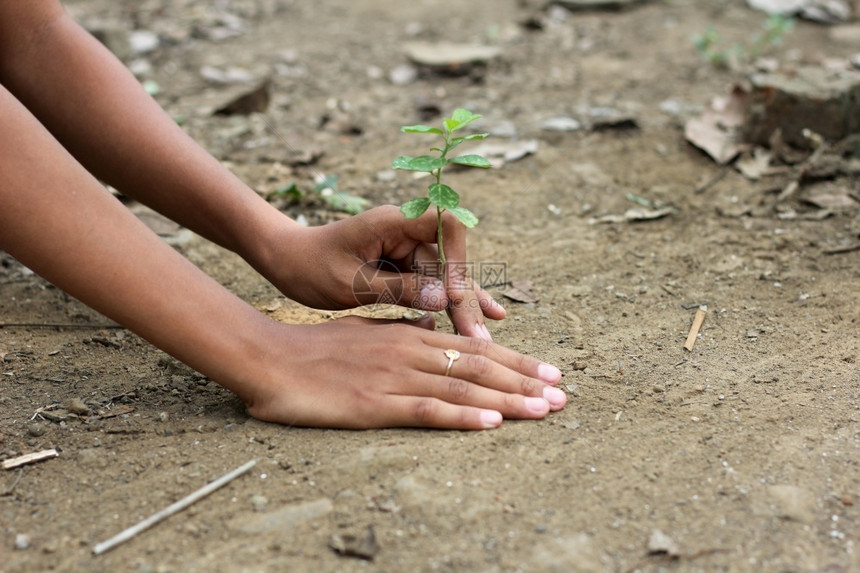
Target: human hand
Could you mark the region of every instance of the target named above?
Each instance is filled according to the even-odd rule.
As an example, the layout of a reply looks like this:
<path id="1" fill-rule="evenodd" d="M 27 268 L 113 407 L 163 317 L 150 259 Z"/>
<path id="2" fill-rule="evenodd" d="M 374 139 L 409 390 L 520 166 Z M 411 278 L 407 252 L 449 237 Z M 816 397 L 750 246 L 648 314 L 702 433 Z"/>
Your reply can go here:
<path id="1" fill-rule="evenodd" d="M 286 296 L 315 308 L 338 309 L 383 302 L 431 311 L 448 309 L 455 328 L 463 335 L 492 340 L 484 322 L 485 317 L 497 320 L 504 318 L 506 310 L 468 276 L 464 226 L 448 213 L 442 214 L 447 261 L 446 286 L 438 277 L 437 221 L 435 213 L 426 213 L 416 220 L 406 220 L 395 206 L 382 206 L 353 217 L 324 226 L 308 228 L 284 227 L 282 237 L 267 243 L 273 251 L 263 272 Z"/>
<path id="2" fill-rule="evenodd" d="M 268 352 L 254 361 L 247 382 L 232 386 L 247 403 L 249 413 L 258 419 L 290 425 L 339 428 L 424 427 L 477 430 L 498 427 L 504 418 L 538 419 L 564 407 L 567 396 L 555 386 L 562 378 L 557 368 L 485 340 L 432 332 L 432 316 L 419 325 L 424 328 L 351 317 L 317 325 L 286 325 L 273 323 L 266 339 L 270 341 Z M 459 358 L 452 360 L 445 354 L 448 349 L 459 351 Z M 444 375 L 450 362 L 450 376 Z"/>

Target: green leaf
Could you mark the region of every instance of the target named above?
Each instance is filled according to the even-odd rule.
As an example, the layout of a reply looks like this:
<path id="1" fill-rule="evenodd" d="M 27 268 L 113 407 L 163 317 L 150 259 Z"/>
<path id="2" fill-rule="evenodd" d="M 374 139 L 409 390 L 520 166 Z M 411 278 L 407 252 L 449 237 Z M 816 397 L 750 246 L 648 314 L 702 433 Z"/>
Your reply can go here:
<path id="1" fill-rule="evenodd" d="M 441 129 L 424 125 L 413 125 L 409 126 L 403 126 L 401 129 L 402 132 L 407 133 L 420 133 L 441 134 L 443 133 Z"/>
<path id="2" fill-rule="evenodd" d="M 479 155 L 471 154 L 469 155 L 464 155 L 448 159 L 449 163 L 473 167 L 486 168 L 490 168 L 491 166 L 490 162 L 485 158 Z"/>
<path id="3" fill-rule="evenodd" d="M 453 207 L 455 208 L 448 209 L 456 218 L 468 228 L 473 228 L 478 224 L 479 220 L 471 211 L 464 207 L 460 206 Z"/>
<path id="4" fill-rule="evenodd" d="M 318 193 L 326 189 L 336 190 L 338 186 L 338 176 L 335 174 L 325 176 L 314 185 L 314 191 Z"/>
<path id="5" fill-rule="evenodd" d="M 392 169 L 399 170 L 404 170 L 424 172 L 432 172 L 443 167 L 447 164 L 446 160 L 438 157 L 428 156 L 424 156 L 412 157 L 404 155 L 395 159 L 392 165 Z"/>
<path id="6" fill-rule="evenodd" d="M 454 111 L 451 117 L 444 120 L 445 127 L 449 132 L 453 132 L 482 117 L 481 115 L 475 114 L 465 109 L 459 108 Z"/>
<path id="7" fill-rule="evenodd" d="M 267 201 L 276 198 L 284 198 L 294 202 L 303 199 L 304 194 L 298 187 L 295 182 L 282 186 L 268 193 L 265 197 Z"/>
<path id="8" fill-rule="evenodd" d="M 429 187 L 429 200 L 434 204 L 444 209 L 450 210 L 456 208 L 459 203 L 459 195 L 451 188 L 444 184 L 433 183 Z"/>
<path id="9" fill-rule="evenodd" d="M 453 138 L 448 148 L 448 153 L 465 141 L 470 140 L 481 140 L 486 138 L 489 134 L 485 133 L 483 134 L 476 134 L 465 136 Z"/>
<path id="10" fill-rule="evenodd" d="M 342 192 L 333 192 L 335 193 L 321 195 L 327 204 L 334 209 L 354 215 L 361 213 L 369 202 L 367 199 L 357 196 Z"/>
<path id="11" fill-rule="evenodd" d="M 430 206 L 430 199 L 426 197 L 420 197 L 409 200 L 400 207 L 400 210 L 407 219 L 415 219 L 421 216 Z"/>

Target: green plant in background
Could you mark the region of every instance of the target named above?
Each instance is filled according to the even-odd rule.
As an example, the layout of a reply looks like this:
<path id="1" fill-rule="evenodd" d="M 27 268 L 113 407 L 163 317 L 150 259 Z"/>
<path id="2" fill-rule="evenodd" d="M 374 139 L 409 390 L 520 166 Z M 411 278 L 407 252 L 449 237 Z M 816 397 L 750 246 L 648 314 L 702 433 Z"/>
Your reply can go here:
<path id="1" fill-rule="evenodd" d="M 488 160 L 481 156 L 473 154 L 448 157 L 448 154 L 465 141 L 485 139 L 489 134 L 484 133 L 455 136 L 456 132 L 482 117 L 464 109 L 456 109 L 450 118 L 443 118 L 442 129 L 423 125 L 402 126 L 401 131 L 405 133 L 429 134 L 438 136 L 443 140 L 439 147 L 431 147 L 430 151 L 439 155 L 423 155 L 415 157 L 403 155 L 393 161 L 392 168 L 396 170 L 404 170 L 430 173 L 434 180 L 429 186 L 427 196 L 414 198 L 403 204 L 400 209 L 407 219 L 417 219 L 433 205 L 436 209 L 437 219 L 437 239 L 441 277 L 444 284 L 446 269 L 442 221 L 442 214 L 448 210 L 463 224 L 468 228 L 472 228 L 479 222 L 477 217 L 469 210 L 459 204 L 460 196 L 455 190 L 442 182 L 443 170 L 450 165 L 486 168 L 491 166 Z"/>
<path id="2" fill-rule="evenodd" d="M 786 35 L 792 31 L 794 26 L 794 20 L 790 17 L 780 14 L 774 14 L 765 19 L 761 26 L 762 31 L 754 36 L 749 43 L 745 44 L 736 43 L 727 48 L 720 48 L 720 34 L 711 24 L 706 28 L 705 32 L 694 37 L 693 42 L 697 51 L 704 60 L 713 65 L 720 67 L 734 67 L 742 63 L 750 61 L 762 55 L 767 48 L 779 46 Z"/>
<path id="3" fill-rule="evenodd" d="M 298 203 L 304 199 L 317 198 L 324 202 L 331 209 L 348 213 L 353 215 L 361 213 L 368 204 L 367 199 L 338 190 L 338 175 L 329 175 L 327 176 L 319 176 L 311 191 L 302 191 L 295 182 L 282 186 L 266 195 L 266 200 L 270 201 L 275 198 L 284 199 L 291 203 Z"/>

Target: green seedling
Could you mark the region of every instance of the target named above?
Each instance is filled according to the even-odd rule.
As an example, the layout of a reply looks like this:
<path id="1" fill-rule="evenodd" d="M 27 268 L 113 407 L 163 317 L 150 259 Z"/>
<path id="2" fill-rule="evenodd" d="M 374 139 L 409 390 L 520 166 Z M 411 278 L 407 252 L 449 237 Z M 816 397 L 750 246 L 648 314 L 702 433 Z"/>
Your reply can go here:
<path id="1" fill-rule="evenodd" d="M 407 133 L 427 134 L 439 136 L 443 142 L 437 147 L 431 147 L 430 151 L 439 155 L 423 155 L 415 157 L 403 155 L 393 161 L 392 169 L 430 173 L 434 180 L 429 186 L 427 196 L 414 198 L 403 204 L 400 209 L 407 219 L 416 219 L 425 213 L 432 205 L 436 207 L 437 221 L 437 239 L 441 280 L 445 283 L 446 267 L 442 220 L 443 212 L 448 211 L 468 228 L 473 228 L 480 221 L 471 211 L 460 205 L 460 195 L 447 184 L 442 183 L 443 170 L 450 165 L 458 165 L 470 167 L 487 168 L 492 166 L 486 158 L 474 154 L 449 157 L 449 153 L 465 141 L 484 140 L 488 133 L 454 135 L 459 131 L 482 116 L 463 109 L 456 109 L 450 118 L 443 118 L 442 129 L 423 125 L 402 126 L 401 131 Z"/>
<path id="2" fill-rule="evenodd" d="M 320 176 L 310 192 L 301 190 L 295 182 L 282 186 L 266 195 L 266 199 L 270 201 L 275 198 L 284 199 L 291 203 L 298 203 L 305 199 L 318 198 L 331 208 L 337 211 L 342 211 L 353 215 L 361 213 L 368 204 L 367 199 L 338 190 L 338 176 L 333 174 L 328 176 Z"/>
<path id="3" fill-rule="evenodd" d="M 704 33 L 695 36 L 692 40 L 697 51 L 704 60 L 715 66 L 724 68 L 735 67 L 743 63 L 748 63 L 760 56 L 769 48 L 779 46 L 782 42 L 784 37 L 793 30 L 794 22 L 792 18 L 781 14 L 774 14 L 765 19 L 761 25 L 762 31 L 754 36 L 751 41 L 745 44 L 736 43 L 727 48 L 720 48 L 720 33 L 712 26 L 708 26 Z"/>

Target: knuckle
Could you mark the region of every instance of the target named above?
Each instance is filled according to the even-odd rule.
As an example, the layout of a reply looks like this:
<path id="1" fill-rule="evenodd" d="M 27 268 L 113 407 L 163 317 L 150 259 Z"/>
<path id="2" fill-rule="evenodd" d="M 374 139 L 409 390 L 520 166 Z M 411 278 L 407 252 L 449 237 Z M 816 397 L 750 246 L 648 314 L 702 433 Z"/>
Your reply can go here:
<path id="1" fill-rule="evenodd" d="M 466 364 L 469 373 L 477 379 L 484 379 L 490 376 L 492 368 L 492 364 L 490 360 L 482 355 L 472 354 L 467 356 Z"/>
<path id="2" fill-rule="evenodd" d="M 525 376 L 522 376 L 520 386 L 521 390 L 521 394 L 528 396 L 537 396 L 541 395 L 542 389 L 538 387 L 534 380 L 529 378 Z"/>
<path id="3" fill-rule="evenodd" d="M 524 405 L 522 401 L 522 397 L 514 394 L 505 394 L 503 400 L 504 411 L 509 412 L 519 412 L 524 409 Z"/>
<path id="4" fill-rule="evenodd" d="M 469 347 L 468 352 L 471 354 L 485 356 L 489 353 L 490 347 L 490 343 L 486 340 L 479 338 L 469 338 Z"/>
<path id="5" fill-rule="evenodd" d="M 414 412 L 416 421 L 421 424 L 428 424 L 435 419 L 438 408 L 438 404 L 435 399 L 426 397 L 418 400 L 415 406 Z"/>
<path id="6" fill-rule="evenodd" d="M 448 393 L 452 401 L 459 403 L 466 399 L 470 393 L 470 385 L 466 382 L 462 380 L 454 378 L 450 378 L 448 385 Z"/>

